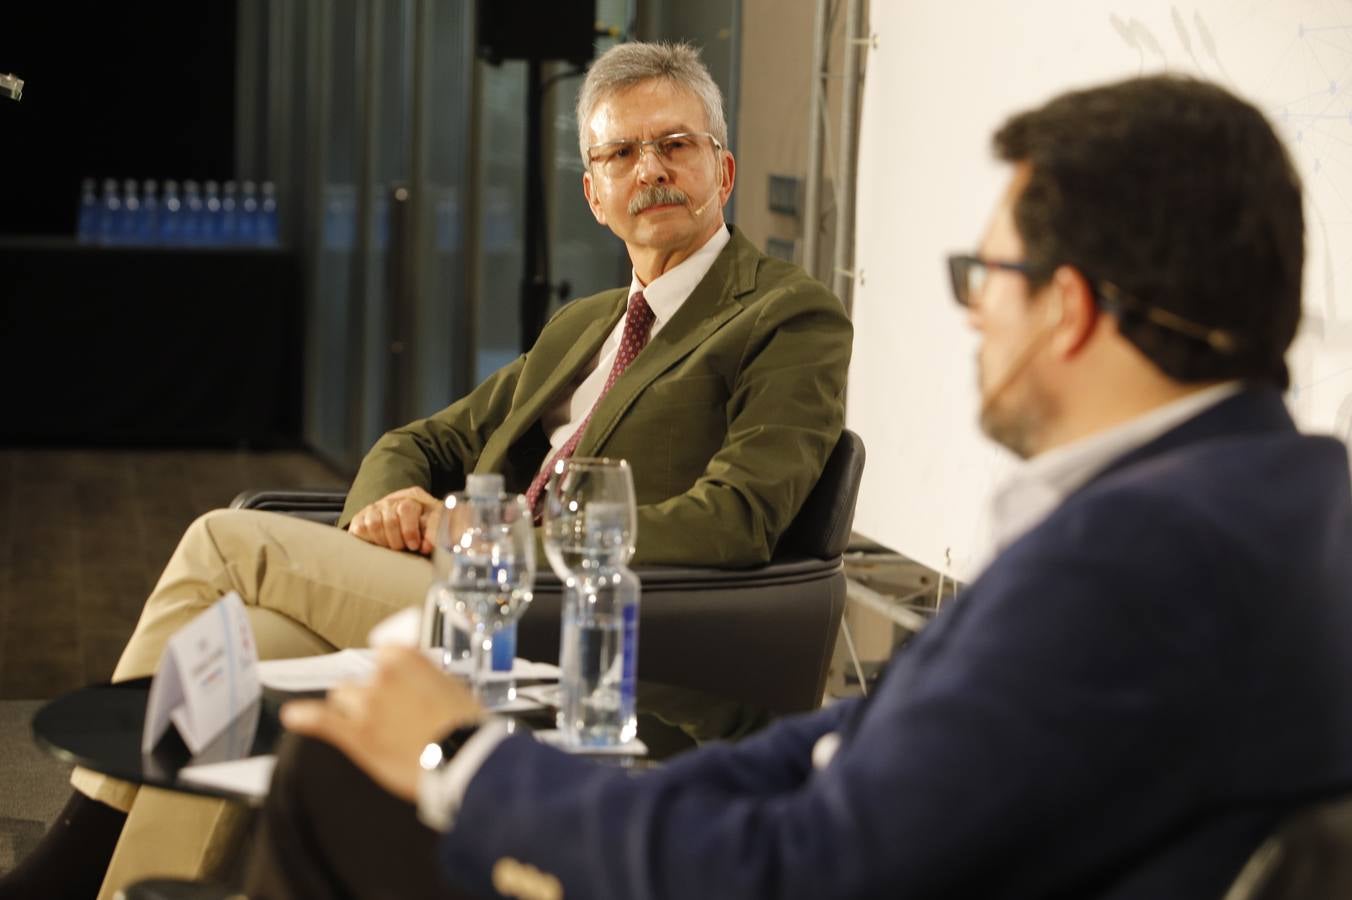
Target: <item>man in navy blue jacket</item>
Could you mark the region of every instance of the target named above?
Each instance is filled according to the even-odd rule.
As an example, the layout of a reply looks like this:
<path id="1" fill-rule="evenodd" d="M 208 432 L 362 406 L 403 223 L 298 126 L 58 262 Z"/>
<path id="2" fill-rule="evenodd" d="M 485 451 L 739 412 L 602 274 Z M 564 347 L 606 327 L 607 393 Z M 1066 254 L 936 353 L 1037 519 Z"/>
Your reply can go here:
<path id="1" fill-rule="evenodd" d="M 896 657 L 871 697 L 782 722 L 739 744 L 706 747 L 639 776 L 563 754 L 482 715 L 469 696 L 413 652 L 389 652 L 375 680 L 284 711 L 287 727 L 333 744 L 372 780 L 315 741 L 290 748 L 279 768 L 251 878 L 260 896 L 439 892 L 431 879 L 433 851 L 446 879 L 469 893 L 543 898 L 972 897 L 1218 898 L 1258 842 L 1294 807 L 1352 784 L 1352 517 L 1346 448 L 1335 440 L 1299 435 L 1282 403 L 1286 350 L 1299 324 L 1303 237 L 1300 184 L 1278 139 L 1258 111 L 1212 84 L 1155 76 L 1067 94 L 1005 123 L 993 143 L 1013 173 L 977 253 L 949 259 L 955 294 L 980 336 L 981 423 L 988 435 L 1028 460 L 994 499 L 1000 552 L 981 576 Z"/>

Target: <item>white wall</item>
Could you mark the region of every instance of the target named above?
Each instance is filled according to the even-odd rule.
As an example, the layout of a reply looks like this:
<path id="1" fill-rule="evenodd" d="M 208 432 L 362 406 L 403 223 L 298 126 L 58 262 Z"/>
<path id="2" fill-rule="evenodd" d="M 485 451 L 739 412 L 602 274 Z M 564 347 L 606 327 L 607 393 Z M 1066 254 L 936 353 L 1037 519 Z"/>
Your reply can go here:
<path id="1" fill-rule="evenodd" d="M 927 0 L 875 0 L 869 13 L 879 46 L 869 51 L 859 162 L 855 312 L 856 337 L 847 423 L 864 437 L 869 455 L 855 528 L 937 569 L 971 578 L 987 551 L 986 497 L 1010 465 L 1009 457 L 982 439 L 976 427 L 975 344 L 948 292 L 943 262 L 946 253 L 974 248 L 1006 176 L 989 151 L 989 135 L 1009 115 L 1072 87 L 1164 69 L 1194 73 L 1220 82 L 1269 112 L 1303 176 L 1307 192 L 1306 320 L 1291 361 L 1294 386 L 1287 400 L 1305 427 L 1352 436 L 1352 175 L 1352 3 L 1323 0 L 1204 0 L 1188 4 L 1149 0 L 1044 0 L 1022 3 Z"/>

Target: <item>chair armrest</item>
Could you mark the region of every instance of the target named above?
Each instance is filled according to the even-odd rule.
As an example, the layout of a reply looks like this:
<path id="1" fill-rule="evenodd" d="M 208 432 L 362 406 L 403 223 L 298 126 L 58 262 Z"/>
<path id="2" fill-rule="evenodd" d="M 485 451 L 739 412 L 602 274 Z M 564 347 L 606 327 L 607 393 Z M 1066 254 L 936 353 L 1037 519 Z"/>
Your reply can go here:
<path id="1" fill-rule="evenodd" d="M 251 509 L 284 513 L 326 524 L 336 524 L 344 506 L 346 491 L 330 489 L 302 489 L 269 489 L 247 490 L 237 495 L 230 503 L 231 509 Z"/>
<path id="2" fill-rule="evenodd" d="M 845 579 L 840 555 L 822 558 L 820 546 L 815 553 L 787 553 L 764 566 L 738 570 L 660 566 L 636 568 L 643 585 L 642 613 L 643 631 L 639 678 L 737 699 L 774 712 L 795 712 L 818 707 L 845 600 Z M 521 622 L 518 654 L 547 662 L 558 660 L 562 583 L 541 559 L 534 587 L 535 598 Z M 327 524 L 335 524 L 346 499 L 342 491 L 302 489 L 243 491 L 230 507 L 287 513 Z M 692 648 L 698 648 L 703 659 L 718 661 L 692 665 Z M 845 507 L 853 509 L 852 495 Z"/>

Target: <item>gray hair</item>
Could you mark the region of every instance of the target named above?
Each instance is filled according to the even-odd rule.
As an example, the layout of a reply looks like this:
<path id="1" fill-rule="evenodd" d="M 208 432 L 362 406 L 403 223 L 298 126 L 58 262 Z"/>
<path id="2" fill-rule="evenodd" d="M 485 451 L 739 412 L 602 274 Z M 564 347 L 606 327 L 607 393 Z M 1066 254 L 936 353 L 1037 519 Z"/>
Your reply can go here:
<path id="1" fill-rule="evenodd" d="M 727 148 L 727 127 L 720 90 L 700 58 L 698 50 L 688 43 L 653 43 L 632 42 L 617 44 L 592 63 L 578 95 L 576 110 L 580 151 L 585 165 L 588 161 L 587 125 L 597 105 L 610 96 L 650 80 L 663 79 L 694 94 L 704 107 L 709 130 L 722 147 Z"/>

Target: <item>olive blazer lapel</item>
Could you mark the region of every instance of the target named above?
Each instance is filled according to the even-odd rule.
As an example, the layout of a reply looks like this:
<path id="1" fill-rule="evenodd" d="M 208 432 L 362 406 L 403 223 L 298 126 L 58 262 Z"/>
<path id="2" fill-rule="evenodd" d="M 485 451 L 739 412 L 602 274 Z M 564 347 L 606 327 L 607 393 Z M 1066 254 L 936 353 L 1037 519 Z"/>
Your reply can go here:
<path id="1" fill-rule="evenodd" d="M 737 231 L 733 229 L 731 239 L 704 277 L 668 323 L 655 335 L 597 405 L 575 452 L 577 456 L 595 455 L 631 406 L 652 382 L 698 348 L 744 308 L 739 299 L 755 290 L 758 251 Z"/>

